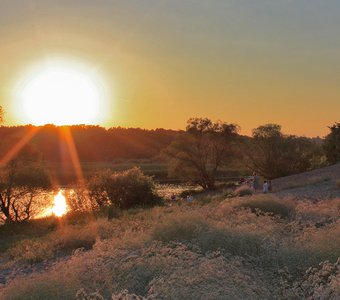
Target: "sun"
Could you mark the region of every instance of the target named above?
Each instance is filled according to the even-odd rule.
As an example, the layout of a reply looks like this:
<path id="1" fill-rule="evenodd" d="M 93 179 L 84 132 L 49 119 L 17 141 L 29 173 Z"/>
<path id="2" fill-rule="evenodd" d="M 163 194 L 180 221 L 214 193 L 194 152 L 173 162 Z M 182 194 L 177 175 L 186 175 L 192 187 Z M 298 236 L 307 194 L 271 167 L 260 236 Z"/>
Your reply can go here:
<path id="1" fill-rule="evenodd" d="M 98 72 L 83 64 L 72 61 L 58 59 L 54 59 L 37 65 L 30 69 L 23 77 L 16 89 L 16 101 L 21 112 L 21 117 L 27 122 L 36 125 L 52 124 L 59 125 L 90 124 L 97 124 L 103 121 L 104 116 L 108 110 L 107 95 L 107 89 L 102 78 Z"/>
<path id="2" fill-rule="evenodd" d="M 54 196 L 54 202 L 52 210 L 52 214 L 56 215 L 54 216 L 60 217 L 67 213 L 67 206 L 65 197 L 60 190 L 56 196 Z"/>

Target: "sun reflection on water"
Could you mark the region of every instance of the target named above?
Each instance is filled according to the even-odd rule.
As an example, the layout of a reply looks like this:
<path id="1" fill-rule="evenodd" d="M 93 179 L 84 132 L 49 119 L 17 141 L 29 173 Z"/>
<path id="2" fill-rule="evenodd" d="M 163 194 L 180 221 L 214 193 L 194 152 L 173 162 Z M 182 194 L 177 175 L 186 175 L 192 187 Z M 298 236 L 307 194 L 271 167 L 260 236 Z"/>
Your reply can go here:
<path id="1" fill-rule="evenodd" d="M 52 214 L 58 217 L 60 217 L 67 213 L 67 205 L 65 196 L 63 195 L 61 189 L 55 197 L 54 195 L 54 201 L 52 209 Z"/>

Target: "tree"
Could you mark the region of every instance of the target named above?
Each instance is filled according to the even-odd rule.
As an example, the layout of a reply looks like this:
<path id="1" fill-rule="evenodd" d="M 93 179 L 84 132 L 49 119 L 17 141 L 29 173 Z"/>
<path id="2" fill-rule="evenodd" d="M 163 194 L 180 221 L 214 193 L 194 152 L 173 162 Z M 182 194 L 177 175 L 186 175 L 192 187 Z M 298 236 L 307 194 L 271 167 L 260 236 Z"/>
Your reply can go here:
<path id="1" fill-rule="evenodd" d="M 276 124 L 266 124 L 254 129 L 252 134 L 252 138 L 246 147 L 245 152 L 247 166 L 251 169 L 257 172 L 266 178 L 271 179 L 305 171 L 309 169 L 314 156 L 313 150 L 315 148 L 310 140 L 306 138 L 297 137 L 293 135 L 284 135 L 281 131 L 281 126 Z"/>
<path id="2" fill-rule="evenodd" d="M 207 118 L 190 118 L 187 122 L 186 132 L 181 134 L 163 151 L 163 155 L 169 163 L 170 173 L 178 175 L 184 179 L 188 179 L 197 182 L 204 190 L 214 189 L 217 173 L 225 165 L 235 152 L 234 141 L 237 136 L 238 126 L 234 124 L 229 124 L 220 121 L 214 122 Z"/>
<path id="3" fill-rule="evenodd" d="M 30 219 L 34 214 L 38 208 L 36 204 L 39 198 L 40 193 L 51 185 L 46 173 L 42 166 L 37 154 L 37 153 L 28 147 L 25 147 L 17 156 L 5 165 L 0 167 L 0 219 L 5 222 L 20 222 Z"/>
<path id="4" fill-rule="evenodd" d="M 151 177 L 144 175 L 139 168 L 135 167 L 135 168 L 120 172 L 113 172 L 110 170 L 98 173 L 91 178 L 89 182 L 89 189 L 90 197 L 96 201 L 99 207 L 111 206 L 122 209 L 128 209 L 134 207 L 146 207 L 153 206 L 160 203 L 160 198 L 156 195 L 153 181 Z"/>
<path id="5" fill-rule="evenodd" d="M 324 149 L 328 162 L 331 164 L 339 163 L 340 161 L 340 123 L 336 123 L 332 126 L 328 128 L 332 131 L 326 136 L 324 143 Z"/>

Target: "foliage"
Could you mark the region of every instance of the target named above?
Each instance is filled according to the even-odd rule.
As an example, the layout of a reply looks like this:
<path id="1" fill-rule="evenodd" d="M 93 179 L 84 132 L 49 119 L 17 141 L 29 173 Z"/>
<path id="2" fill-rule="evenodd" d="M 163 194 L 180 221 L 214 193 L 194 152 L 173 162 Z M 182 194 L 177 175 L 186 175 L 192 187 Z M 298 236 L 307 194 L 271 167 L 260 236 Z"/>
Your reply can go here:
<path id="1" fill-rule="evenodd" d="M 321 201 L 317 203 L 306 201 L 297 201 L 294 214 L 287 218 L 279 218 L 268 213 L 253 214 L 250 209 L 240 209 L 240 205 L 244 202 L 245 198 L 234 198 L 205 206 L 194 205 L 188 206 L 155 207 L 147 210 L 123 211 L 120 217 L 110 222 L 101 219 L 77 226 L 63 224 L 52 232 L 40 238 L 34 238 L 35 244 L 28 249 L 28 253 L 53 253 L 53 258 L 46 258 L 42 263 L 30 265 L 30 260 L 26 260 L 22 251 L 13 251 L 19 247 L 16 242 L 4 253 L 0 253 L 1 264 L 0 273 L 7 279 L 1 290 L 3 299 L 74 299 L 75 295 L 79 299 L 235 299 L 339 299 L 339 265 L 337 261 L 340 253 L 339 199 Z M 88 251 L 70 250 L 83 245 L 70 242 L 79 236 L 88 236 L 84 241 L 96 241 Z M 56 245 L 70 245 L 63 249 L 55 251 Z M 68 255 L 55 260 L 64 250 Z M 257 195 L 248 200 L 260 199 L 264 195 Z M 52 242 L 59 237 L 66 242 Z M 10 260 L 6 258 L 8 253 L 14 253 Z M 9 276 L 7 270 L 13 271 Z"/>
<path id="2" fill-rule="evenodd" d="M 45 170 L 40 160 L 39 154 L 33 149 L 29 147 L 26 147 L 9 162 L 0 168 L 0 218 L 6 222 L 18 222 L 27 220 L 39 212 L 38 200 L 41 195 L 42 191 L 50 187 L 50 182 Z"/>
<path id="3" fill-rule="evenodd" d="M 248 186 L 244 185 L 239 187 L 234 191 L 234 195 L 237 196 L 241 197 L 251 195 L 254 193 L 253 189 Z"/>
<path id="4" fill-rule="evenodd" d="M 176 174 L 182 178 L 198 183 L 205 190 L 215 188 L 215 184 L 216 176 L 221 167 L 225 165 L 235 152 L 233 144 L 237 135 L 238 126 L 234 124 L 228 124 L 220 121 L 214 122 L 206 118 L 190 118 L 187 123 L 186 132 L 180 135 L 163 151 L 163 155 L 169 163 L 170 173 Z"/>
<path id="5" fill-rule="evenodd" d="M 43 261 L 47 259 L 52 259 L 62 254 L 65 255 L 70 254 L 75 250 L 81 248 L 87 250 L 92 248 L 96 241 L 97 232 L 95 226 L 91 224 L 87 224 L 81 228 L 70 225 L 66 227 L 58 228 L 46 236 L 38 238 L 24 239 L 17 242 L 14 247 L 13 247 L 6 252 L 7 256 L 12 260 L 31 264 Z"/>
<path id="6" fill-rule="evenodd" d="M 177 217 L 168 219 L 165 223 L 161 224 L 153 229 L 151 233 L 151 239 L 158 240 L 164 242 L 181 242 L 189 246 L 193 244 L 199 247 L 199 249 L 205 253 L 211 251 L 220 251 L 240 256 L 258 254 L 261 250 L 261 239 L 254 234 L 231 229 L 219 228 L 201 220 L 194 216 L 187 216 L 184 218 L 179 218 Z"/>
<path id="7" fill-rule="evenodd" d="M 268 179 L 272 179 L 297 173 L 303 172 L 311 168 L 313 162 L 317 160 L 316 156 L 322 154 L 318 154 L 317 145 L 307 138 L 292 136 L 294 135 L 284 135 L 281 131 L 281 126 L 276 124 L 265 124 L 253 130 L 253 137 L 246 147 L 245 151 L 246 163 L 249 167 Z"/>
<path id="8" fill-rule="evenodd" d="M 129 170 L 120 172 L 113 172 L 109 170 L 97 174 L 90 179 L 89 186 L 90 196 L 96 201 L 99 207 L 103 207 L 111 205 L 117 208 L 124 209 L 128 209 L 134 207 L 147 207 L 156 205 L 161 203 L 160 198 L 156 195 L 154 183 L 151 177 L 144 175 L 139 168 L 136 167 Z"/>
<path id="9" fill-rule="evenodd" d="M 332 300 L 339 299 L 340 295 L 340 257 L 338 261 L 333 264 L 327 261 L 321 262 L 317 268 L 310 267 L 306 272 L 303 278 L 299 281 L 293 284 L 293 290 L 294 296 L 305 299 L 328 299 Z"/>
<path id="10" fill-rule="evenodd" d="M 332 164 L 339 163 L 340 161 L 340 123 L 336 123 L 332 126 L 328 128 L 332 131 L 326 136 L 324 143 L 324 148 L 327 158 L 328 162 Z"/>
<path id="11" fill-rule="evenodd" d="M 88 191 L 83 184 L 77 184 L 71 189 L 66 192 L 67 205 L 73 213 L 82 213 L 94 211 L 98 209 L 98 203 L 91 198 Z"/>
<path id="12" fill-rule="evenodd" d="M 192 189 L 186 189 L 184 190 L 179 193 L 179 197 L 182 198 L 186 198 L 188 196 L 193 195 L 197 195 L 202 193 L 202 190 Z"/>
<path id="13" fill-rule="evenodd" d="M 257 195 L 257 196 L 243 200 L 240 204 L 240 207 L 249 208 L 252 212 L 259 213 L 268 213 L 279 216 L 283 218 L 291 217 L 294 212 L 294 205 L 290 201 L 284 200 L 279 199 L 273 195 Z"/>

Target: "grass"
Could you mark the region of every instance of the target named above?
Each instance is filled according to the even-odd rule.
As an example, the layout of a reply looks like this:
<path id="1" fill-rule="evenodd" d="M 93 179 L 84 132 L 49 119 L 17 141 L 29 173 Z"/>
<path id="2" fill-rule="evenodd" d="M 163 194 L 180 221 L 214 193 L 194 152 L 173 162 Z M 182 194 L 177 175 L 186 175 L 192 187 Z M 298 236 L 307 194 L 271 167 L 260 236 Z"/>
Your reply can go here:
<path id="1" fill-rule="evenodd" d="M 337 180 L 336 182 L 336 186 L 339 190 L 340 188 L 340 180 Z"/>
<path id="2" fill-rule="evenodd" d="M 253 194 L 253 190 L 249 187 L 245 185 L 239 187 L 234 191 L 234 195 L 239 197 L 248 196 Z"/>
<path id="3" fill-rule="evenodd" d="M 287 218 L 291 217 L 294 213 L 294 204 L 292 201 L 280 199 L 273 195 L 267 194 L 262 195 L 257 195 L 251 198 L 248 198 L 240 202 L 239 206 L 241 207 L 250 209 L 254 213 L 267 213 L 278 216 L 283 218 Z"/>
<path id="4" fill-rule="evenodd" d="M 314 177 L 299 179 L 293 182 L 291 181 L 284 183 L 279 184 L 277 185 L 274 181 L 275 186 L 275 190 L 276 192 L 284 190 L 298 188 L 305 187 L 311 185 L 315 185 L 331 181 L 332 179 L 331 177 L 317 176 Z"/>
<path id="5" fill-rule="evenodd" d="M 338 271 L 337 259 L 340 255 L 339 199 L 314 203 L 301 201 L 295 203 L 287 199 L 282 200 L 270 195 L 260 195 L 222 200 L 215 195 L 199 195 L 217 200 L 211 201 L 207 198 L 204 205 L 197 204 L 134 210 L 122 212 L 119 217 L 109 221 L 98 216 L 86 217 L 79 223 L 66 218 L 60 222 L 50 219 L 0 229 L 2 242 L 18 236 L 26 236 L 26 239 L 11 240 L 1 251 L 0 260 L 5 263 L 1 269 L 24 270 L 28 274 L 14 277 L 1 290 L 4 299 L 103 299 L 141 299 L 145 297 L 156 299 L 267 299 L 321 299 L 321 294 L 326 299 L 337 299 L 340 295 L 335 278 Z M 38 269 L 42 261 L 45 269 Z"/>

